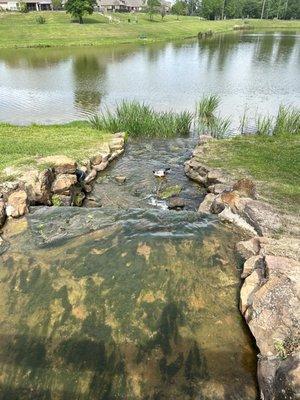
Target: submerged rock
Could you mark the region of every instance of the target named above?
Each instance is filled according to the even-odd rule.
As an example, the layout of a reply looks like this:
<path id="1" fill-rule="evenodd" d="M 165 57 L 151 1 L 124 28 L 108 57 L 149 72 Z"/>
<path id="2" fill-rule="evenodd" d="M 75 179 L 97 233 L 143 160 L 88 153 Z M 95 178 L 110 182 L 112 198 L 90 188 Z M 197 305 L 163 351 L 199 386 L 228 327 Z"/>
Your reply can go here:
<path id="1" fill-rule="evenodd" d="M 126 179 L 127 179 L 126 176 L 120 175 L 119 176 L 115 176 L 115 179 L 117 183 L 121 184 L 125 183 Z"/>
<path id="2" fill-rule="evenodd" d="M 171 209 L 181 209 L 185 207 L 186 205 L 186 203 L 184 199 L 177 197 L 172 197 L 174 198 L 170 198 L 168 202 L 168 208 Z"/>
<path id="3" fill-rule="evenodd" d="M 175 186 L 169 186 L 162 190 L 159 194 L 159 198 L 163 199 L 169 199 L 170 197 L 178 195 L 181 191 L 182 190 L 182 186 L 178 185 L 173 185 Z"/>

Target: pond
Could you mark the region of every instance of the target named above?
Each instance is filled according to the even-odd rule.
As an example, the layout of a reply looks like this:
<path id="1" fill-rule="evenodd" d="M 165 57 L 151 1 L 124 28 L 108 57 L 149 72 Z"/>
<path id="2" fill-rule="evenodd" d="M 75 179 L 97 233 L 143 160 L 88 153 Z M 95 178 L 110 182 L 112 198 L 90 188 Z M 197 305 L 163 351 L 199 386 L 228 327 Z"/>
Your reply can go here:
<path id="1" fill-rule="evenodd" d="M 217 36 L 207 40 L 151 45 L 131 45 L 101 48 L 2 49 L 0 51 L 0 120 L 20 124 L 35 122 L 48 123 L 66 122 L 76 119 L 84 119 L 106 106 L 111 107 L 124 99 L 134 99 L 149 103 L 157 109 L 194 110 L 196 101 L 204 94 L 218 93 L 222 100 L 222 114 L 231 115 L 235 123 L 246 107 L 252 117 L 257 111 L 273 115 L 281 103 L 299 105 L 300 83 L 300 35 L 295 32 L 258 33 L 253 32 Z"/>

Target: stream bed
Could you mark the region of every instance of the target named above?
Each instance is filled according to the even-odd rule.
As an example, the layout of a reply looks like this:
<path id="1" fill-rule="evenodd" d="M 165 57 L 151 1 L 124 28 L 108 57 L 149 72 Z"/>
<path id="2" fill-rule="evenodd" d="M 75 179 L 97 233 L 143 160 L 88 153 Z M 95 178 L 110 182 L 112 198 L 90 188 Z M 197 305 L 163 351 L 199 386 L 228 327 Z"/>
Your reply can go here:
<path id="1" fill-rule="evenodd" d="M 184 176 L 183 161 L 188 158 L 195 143 L 195 137 L 171 139 L 167 142 L 158 140 L 137 141 L 128 143 L 125 154 L 100 176 L 90 196 L 103 207 L 89 208 L 37 207 L 25 218 L 9 222 L 5 228 L 4 237 L 10 244 L 9 250 L 0 257 L 0 399 L 11 400 L 75 400 L 139 400 L 189 400 L 255 400 L 257 396 L 255 348 L 238 309 L 238 298 L 240 283 L 240 272 L 234 249 L 236 242 L 242 238 L 240 233 L 221 224 L 213 217 L 204 217 L 195 212 L 202 196 L 200 188 Z M 165 203 L 159 201 L 158 192 L 167 185 L 181 185 L 179 196 L 187 202 L 183 211 L 168 210 Z M 167 166 L 171 168 L 167 179 L 159 181 L 153 176 L 153 169 Z M 125 184 L 118 184 L 114 178 L 121 173 L 126 176 Z"/>

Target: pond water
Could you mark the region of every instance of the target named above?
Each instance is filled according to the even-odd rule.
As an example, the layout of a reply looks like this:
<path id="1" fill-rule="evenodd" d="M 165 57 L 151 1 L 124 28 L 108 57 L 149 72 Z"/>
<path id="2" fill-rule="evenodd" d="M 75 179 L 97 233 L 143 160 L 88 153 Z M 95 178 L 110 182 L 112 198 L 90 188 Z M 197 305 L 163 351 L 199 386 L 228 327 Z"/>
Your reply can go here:
<path id="1" fill-rule="evenodd" d="M 0 49 L 0 120 L 21 124 L 33 122 L 49 123 L 64 122 L 76 119 L 84 119 L 106 106 L 112 107 L 123 99 L 134 99 L 152 104 L 156 109 L 194 110 L 196 101 L 204 94 L 214 93 L 220 95 L 223 102 L 222 113 L 233 117 L 235 123 L 246 107 L 251 116 L 257 111 L 267 114 L 275 114 L 280 103 L 300 105 L 300 35 L 295 32 L 253 33 L 220 35 L 207 40 L 140 46 L 120 46 L 105 48 L 4 49 Z"/>

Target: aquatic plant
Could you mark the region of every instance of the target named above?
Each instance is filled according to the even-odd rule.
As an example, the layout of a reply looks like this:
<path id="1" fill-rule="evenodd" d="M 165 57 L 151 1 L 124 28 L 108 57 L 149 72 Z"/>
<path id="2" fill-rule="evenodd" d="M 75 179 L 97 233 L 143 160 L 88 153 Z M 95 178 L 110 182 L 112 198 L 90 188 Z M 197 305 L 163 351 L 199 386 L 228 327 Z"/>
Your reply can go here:
<path id="1" fill-rule="evenodd" d="M 167 112 L 158 112 L 148 105 L 143 103 L 123 101 L 121 104 L 117 105 L 116 109 L 113 113 L 107 109 L 106 111 L 94 116 L 88 120 L 93 128 L 101 131 L 105 130 L 111 132 L 126 131 L 130 136 L 169 137 L 176 135 L 187 135 L 190 131 L 193 118 L 193 114 L 187 111 L 176 113 L 171 111 Z"/>
<path id="2" fill-rule="evenodd" d="M 220 99 L 219 96 L 213 95 L 208 95 L 210 96 L 202 97 L 197 106 L 197 114 L 198 120 L 201 124 L 209 126 L 213 123 L 216 117 L 215 112 L 218 107 L 220 103 Z"/>
<path id="3" fill-rule="evenodd" d="M 224 118 L 220 117 L 216 117 L 213 122 L 210 128 L 210 135 L 215 138 L 223 138 L 229 130 L 231 124 L 231 120 L 230 117 L 226 117 Z"/>
<path id="4" fill-rule="evenodd" d="M 279 106 L 279 110 L 276 118 L 274 127 L 273 131 L 273 135 L 285 134 L 289 133 L 290 134 L 300 134 L 300 110 L 295 108 L 289 107 L 289 108 L 283 105 Z"/>
<path id="5" fill-rule="evenodd" d="M 256 129 L 255 133 L 259 135 L 271 135 L 273 131 L 273 118 L 268 116 L 263 116 L 259 115 L 256 120 Z"/>

